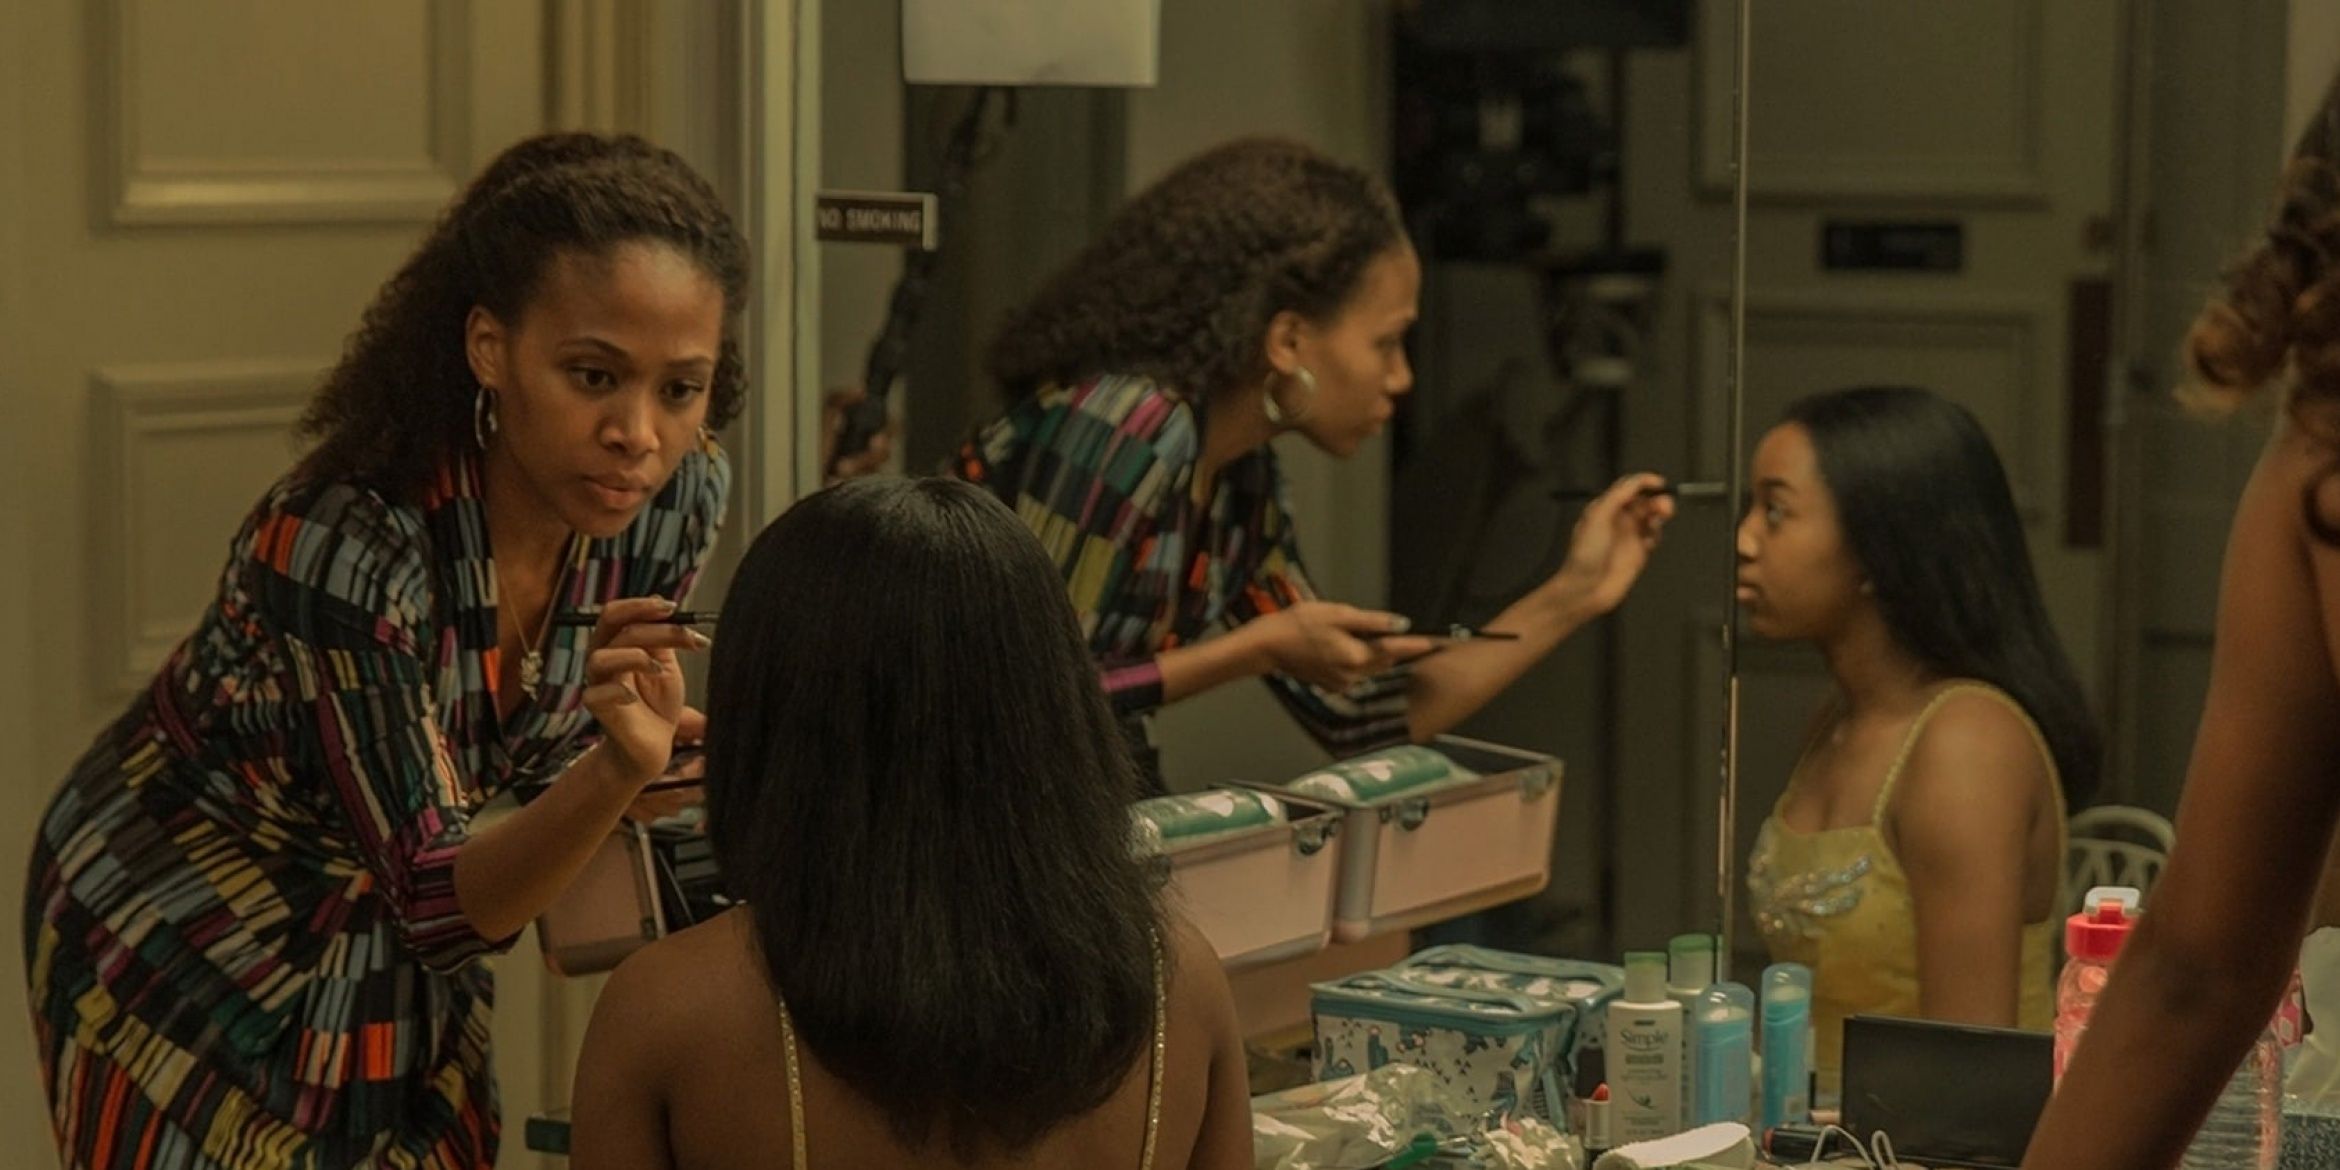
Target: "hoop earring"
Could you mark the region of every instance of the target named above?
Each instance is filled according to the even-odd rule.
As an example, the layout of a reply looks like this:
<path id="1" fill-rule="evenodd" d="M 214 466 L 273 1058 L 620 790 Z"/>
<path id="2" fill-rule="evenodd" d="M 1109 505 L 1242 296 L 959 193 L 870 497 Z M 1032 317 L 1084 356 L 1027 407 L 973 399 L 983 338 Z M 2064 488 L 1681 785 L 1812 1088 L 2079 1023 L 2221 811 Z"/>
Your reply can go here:
<path id="1" fill-rule="evenodd" d="M 498 430 L 498 423 L 495 412 L 495 392 L 481 383 L 475 395 L 473 418 L 475 442 L 482 451 L 486 450 L 490 439 Z"/>
<path id="2" fill-rule="evenodd" d="M 1305 418 L 1314 401 L 1318 388 L 1318 383 L 1312 372 L 1305 367 L 1297 367 L 1290 377 L 1305 389 L 1300 407 L 1288 412 L 1277 402 L 1275 393 L 1276 383 L 1272 376 L 1263 394 L 1263 411 L 1271 425 L 1280 426 L 1295 425 Z"/>

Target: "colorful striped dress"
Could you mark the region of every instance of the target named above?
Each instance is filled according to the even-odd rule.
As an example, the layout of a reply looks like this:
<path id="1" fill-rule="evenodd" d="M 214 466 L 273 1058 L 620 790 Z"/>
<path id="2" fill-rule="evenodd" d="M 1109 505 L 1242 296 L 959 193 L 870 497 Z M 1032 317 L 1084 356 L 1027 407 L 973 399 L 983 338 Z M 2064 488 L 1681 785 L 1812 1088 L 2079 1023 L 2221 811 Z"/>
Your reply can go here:
<path id="1" fill-rule="evenodd" d="M 1222 468 L 1204 505 L 1191 498 L 1203 432 L 1194 406 L 1143 377 L 1104 376 L 1066 387 L 1047 387 L 1020 401 L 961 448 L 954 468 L 960 477 L 989 487 L 1024 519 L 1059 565 L 1110 697 L 1124 720 L 1140 720 L 1163 704 L 1159 654 L 1316 596 L 1303 568 L 1284 481 L 1272 448 L 1251 452 Z M 1342 757 L 1406 740 L 1407 673 L 1401 669 L 1374 678 L 1346 693 L 1330 692 L 1278 674 L 1267 678 L 1273 692 L 1311 737 Z"/>
<path id="2" fill-rule="evenodd" d="M 514 782 L 556 775 L 593 737 L 581 696 L 588 629 L 552 629 L 541 689 L 499 720 L 496 586 L 475 459 L 449 467 L 416 506 L 344 483 L 280 482 L 260 501 L 234 540 L 215 600 L 140 698 L 89 749 L 47 811 L 35 843 L 23 925 L 31 1007 L 57 1138 L 72 1168 L 492 1167 L 500 1129 L 489 1050 L 492 974 L 480 958 L 514 941 L 479 937 L 456 906 L 452 871 L 472 813 Z M 728 464 L 713 443 L 692 454 L 626 533 L 584 543 L 554 595 L 562 608 L 649 594 L 680 597 L 711 546 L 728 489 Z"/>

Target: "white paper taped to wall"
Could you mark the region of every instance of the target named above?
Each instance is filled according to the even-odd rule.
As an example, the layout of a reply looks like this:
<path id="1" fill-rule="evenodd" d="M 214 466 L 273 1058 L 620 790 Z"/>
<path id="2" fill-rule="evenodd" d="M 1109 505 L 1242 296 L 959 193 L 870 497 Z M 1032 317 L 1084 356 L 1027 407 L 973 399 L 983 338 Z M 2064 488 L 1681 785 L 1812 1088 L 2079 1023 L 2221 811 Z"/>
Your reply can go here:
<path id="1" fill-rule="evenodd" d="M 912 84 L 968 84 L 1150 87 L 1157 82 L 1160 0 L 902 0 L 904 82 Z"/>

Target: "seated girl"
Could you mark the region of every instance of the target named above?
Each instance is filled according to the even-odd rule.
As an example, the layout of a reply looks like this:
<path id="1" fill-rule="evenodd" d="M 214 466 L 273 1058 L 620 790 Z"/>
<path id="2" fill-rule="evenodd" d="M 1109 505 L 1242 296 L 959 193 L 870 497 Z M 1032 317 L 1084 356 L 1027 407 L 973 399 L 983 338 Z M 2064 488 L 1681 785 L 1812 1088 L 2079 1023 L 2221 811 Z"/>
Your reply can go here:
<path id="1" fill-rule="evenodd" d="M 1761 638 L 1814 643 L 1837 685 L 1759 839 L 1747 873 L 1755 919 L 1774 957 L 1813 967 L 1818 1086 L 1824 1099 L 1836 1095 L 1844 1018 L 1866 1013 L 2040 1029 L 2051 1026 L 2066 806 L 2092 788 L 2098 766 L 2096 731 L 2073 670 L 2049 624 L 2004 472 L 1988 438 L 1967 410 L 1923 390 L 1874 388 L 1819 395 L 1794 404 L 1754 452 L 1750 509 L 1738 527 L 1738 594 L 1748 629 Z"/>
<path id="2" fill-rule="evenodd" d="M 755 540 L 732 582 L 712 653 L 706 786 L 711 842 L 736 908 L 637 952 L 609 978 L 586 1035 L 573 1101 L 575 1168 L 893 1166 L 1248 1168 L 1252 1151 L 1246 1069 L 1227 985 L 1208 942 L 1166 912 L 1132 852 L 1128 810 L 1139 785 L 1053 564 L 1021 521 L 982 489 L 953 480 L 857 479 L 801 501 Z"/>

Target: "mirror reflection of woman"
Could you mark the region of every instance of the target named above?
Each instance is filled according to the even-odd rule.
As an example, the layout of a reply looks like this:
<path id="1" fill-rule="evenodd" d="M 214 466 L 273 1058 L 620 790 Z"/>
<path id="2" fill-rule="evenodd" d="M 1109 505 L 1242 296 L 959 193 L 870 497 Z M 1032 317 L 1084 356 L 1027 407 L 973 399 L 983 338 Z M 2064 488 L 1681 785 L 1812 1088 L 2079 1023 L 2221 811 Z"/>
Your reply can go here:
<path id="1" fill-rule="evenodd" d="M 23 919 L 34 1033 L 60 1151 L 73 1167 L 491 1167 L 500 1141 L 489 1047 L 493 980 L 486 963 L 555 899 L 703 720 L 685 704 L 677 653 L 707 644 L 689 629 L 662 623 L 705 559 L 724 507 L 730 472 L 709 431 L 737 413 L 742 395 L 736 328 L 749 276 L 747 246 L 711 188 L 676 156 L 634 139 L 568 133 L 516 144 L 474 181 L 377 297 L 309 408 L 304 429 L 318 444 L 245 518 L 207 611 L 141 695 L 83 756 L 40 822 Z M 529 780 L 555 780 L 543 795 L 494 824 L 474 827 L 471 815 L 500 791 Z M 555 610 L 600 606 L 594 628 L 561 627 Z"/>
<path id="2" fill-rule="evenodd" d="M 1824 1097 L 1836 1093 L 1843 1019 L 1862 1012 L 2044 1030 L 2051 1023 L 2066 808 L 2094 788 L 2098 737 L 2071 665 L 2049 625 L 2006 477 L 1987 436 L 1965 409 L 1924 390 L 1873 388 L 1812 396 L 1792 406 L 1754 452 L 1749 510 L 1738 527 L 1739 596 L 1746 628 L 1761 638 L 1814 644 L 1837 687 L 1817 721 L 1749 862 L 1751 908 L 1774 957 L 1814 968 L 1815 1063 Z"/>
<path id="3" fill-rule="evenodd" d="M 1132 200 L 1096 240 L 1007 321 L 990 350 L 989 368 L 1011 405 L 963 448 L 955 469 L 1014 506 L 1057 561 L 1126 731 L 1142 739 L 1142 718 L 1157 708 L 1243 678 L 1266 677 L 1284 706 L 1318 742 L 1338 755 L 1438 735 L 1476 711 L 1581 625 L 1617 606 L 1644 566 L 1674 502 L 1641 494 L 1657 477 L 1628 477 L 1585 509 L 1565 563 L 1546 581 L 1484 624 L 1519 639 L 1447 645 L 1407 631 L 1400 616 L 1321 599 L 1306 572 L 1273 441 L 1290 434 L 1339 459 L 1351 456 L 1384 427 L 1413 381 L 1404 340 L 1417 315 L 1421 268 L 1392 197 L 1377 179 L 1296 143 L 1255 138 L 1222 145 L 1187 161 Z"/>

